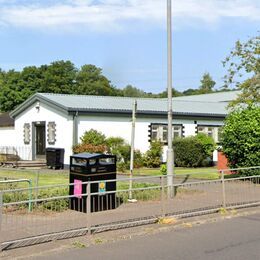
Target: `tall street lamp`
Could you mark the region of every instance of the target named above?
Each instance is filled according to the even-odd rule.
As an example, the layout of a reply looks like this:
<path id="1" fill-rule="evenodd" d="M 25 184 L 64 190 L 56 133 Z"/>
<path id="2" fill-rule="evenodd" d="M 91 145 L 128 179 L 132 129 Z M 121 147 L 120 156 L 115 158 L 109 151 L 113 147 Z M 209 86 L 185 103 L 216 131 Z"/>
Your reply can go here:
<path id="1" fill-rule="evenodd" d="M 168 100 L 168 139 L 167 160 L 167 178 L 168 196 L 171 197 L 173 196 L 173 183 L 174 163 L 174 158 L 172 142 L 173 138 L 172 137 L 172 87 L 172 9 L 171 0 L 167 0 L 167 78 Z"/>

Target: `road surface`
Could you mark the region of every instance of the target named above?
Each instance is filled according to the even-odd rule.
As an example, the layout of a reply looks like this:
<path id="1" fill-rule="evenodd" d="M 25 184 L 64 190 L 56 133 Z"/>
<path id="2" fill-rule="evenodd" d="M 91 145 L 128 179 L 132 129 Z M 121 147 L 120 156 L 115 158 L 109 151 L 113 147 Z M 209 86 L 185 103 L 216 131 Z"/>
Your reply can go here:
<path id="1" fill-rule="evenodd" d="M 132 239 L 98 245 L 94 245 L 87 248 L 79 249 L 72 249 L 68 251 L 59 251 L 55 253 L 46 255 L 41 257 L 37 256 L 37 259 L 47 260 L 56 259 L 54 260 L 65 259 L 89 259 L 93 260 L 98 259 L 115 260 L 119 259 L 130 260 L 136 260 L 143 259 L 156 260 L 161 259 L 170 260 L 192 260 L 196 259 L 209 260 L 213 259 L 222 260 L 247 260 L 260 260 L 260 212 L 256 214 L 228 219 L 192 227 L 175 230 L 170 230 L 154 234 L 139 236 Z"/>

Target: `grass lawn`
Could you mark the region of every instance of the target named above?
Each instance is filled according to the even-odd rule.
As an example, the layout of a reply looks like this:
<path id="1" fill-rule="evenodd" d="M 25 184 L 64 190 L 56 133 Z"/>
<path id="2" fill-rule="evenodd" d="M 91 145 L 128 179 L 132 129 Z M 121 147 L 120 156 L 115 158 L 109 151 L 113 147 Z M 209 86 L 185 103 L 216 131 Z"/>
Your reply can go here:
<path id="1" fill-rule="evenodd" d="M 175 167 L 175 174 L 180 176 L 182 175 L 187 176 L 188 174 L 190 178 L 199 179 L 208 179 L 210 180 L 219 178 L 219 174 L 216 167 L 200 168 L 189 168 Z M 134 171 L 134 175 L 137 176 L 156 176 L 161 175 L 160 169 L 158 168 L 141 168 L 139 169 L 135 169 Z M 123 174 L 129 174 L 129 172 L 127 172 Z"/>
<path id="2" fill-rule="evenodd" d="M 68 184 L 68 170 L 40 170 L 39 173 L 39 186 L 51 185 L 60 184 Z M 218 179 L 219 175 L 216 168 L 212 167 L 210 168 L 196 168 L 198 169 L 190 168 L 175 168 L 175 173 L 178 175 L 189 176 L 189 178 L 200 179 Z M 13 179 L 28 179 L 32 180 L 33 187 L 35 186 L 37 178 L 37 170 L 28 170 L 6 169 L 0 169 L 0 180 L 3 180 L 4 178 Z M 143 168 L 139 169 L 134 169 L 134 176 L 156 176 L 161 175 L 159 167 L 155 169 L 147 168 Z M 29 186 L 25 183 L 15 185 L 20 188 Z M 123 173 L 127 176 L 130 173 L 128 172 Z M 1 190 L 1 184 L 0 187 Z"/>
<path id="3" fill-rule="evenodd" d="M 68 171 L 63 171 L 48 170 L 44 171 L 40 171 L 39 173 L 38 184 L 40 186 L 50 185 L 61 184 L 68 184 Z M 33 171 L 34 170 L 30 170 L 4 169 L 0 169 L 0 180 L 3 180 L 4 178 L 13 179 L 30 179 L 32 182 L 33 186 L 35 186 L 37 179 L 37 170 Z M 20 186 L 18 187 L 27 187 L 28 185 L 29 184 L 22 183 L 18 185 Z"/>

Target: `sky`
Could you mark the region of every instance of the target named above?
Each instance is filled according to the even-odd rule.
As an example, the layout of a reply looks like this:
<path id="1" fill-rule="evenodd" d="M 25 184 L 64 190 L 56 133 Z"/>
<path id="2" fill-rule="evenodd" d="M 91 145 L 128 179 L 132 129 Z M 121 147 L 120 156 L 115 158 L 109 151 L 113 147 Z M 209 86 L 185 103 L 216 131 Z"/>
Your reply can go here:
<path id="1" fill-rule="evenodd" d="M 20 70 L 26 66 L 48 64 L 57 60 L 70 60 L 79 68 L 84 64 L 93 64 L 102 69 L 104 74 L 114 86 L 122 88 L 129 84 L 149 92 L 158 93 L 164 91 L 167 85 L 167 49 L 166 6 L 167 0 L 0 0 L 0 68 L 6 70 L 13 69 Z M 223 78 L 227 69 L 222 67 L 222 62 L 232 49 L 237 40 L 246 41 L 251 37 L 260 33 L 260 0 L 172 0 L 173 74 L 173 86 L 180 91 L 190 88 L 198 88 L 203 74 L 208 71 L 216 82 L 216 88 L 220 88 L 223 84 Z"/>

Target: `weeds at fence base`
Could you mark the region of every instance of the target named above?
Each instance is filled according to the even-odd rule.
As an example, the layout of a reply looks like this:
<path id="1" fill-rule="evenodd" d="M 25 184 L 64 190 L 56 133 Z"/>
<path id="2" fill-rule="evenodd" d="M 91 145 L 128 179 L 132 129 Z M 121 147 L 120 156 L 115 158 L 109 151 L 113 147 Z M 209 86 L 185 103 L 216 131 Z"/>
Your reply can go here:
<path id="1" fill-rule="evenodd" d="M 177 223 L 177 219 L 173 217 L 167 217 L 163 218 L 159 218 L 158 220 L 158 224 L 176 224 Z"/>
<path id="2" fill-rule="evenodd" d="M 184 222 L 183 227 L 187 228 L 191 228 L 193 226 L 192 223 L 185 223 Z"/>
<path id="3" fill-rule="evenodd" d="M 228 213 L 227 209 L 222 207 L 222 208 L 219 209 L 219 213 L 222 215 L 226 215 Z"/>
<path id="4" fill-rule="evenodd" d="M 76 241 L 71 244 L 76 248 L 86 248 L 86 245 L 83 243 L 79 241 Z"/>

